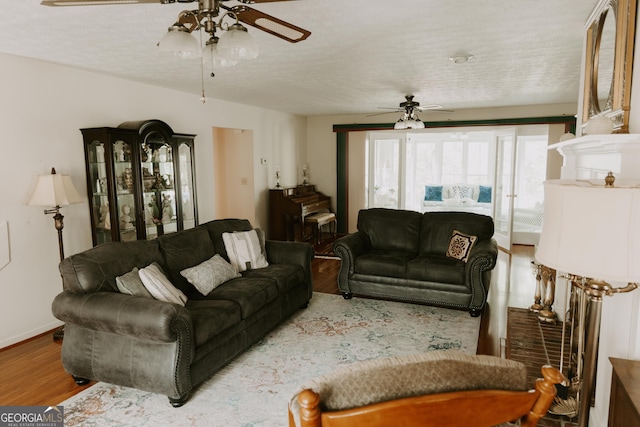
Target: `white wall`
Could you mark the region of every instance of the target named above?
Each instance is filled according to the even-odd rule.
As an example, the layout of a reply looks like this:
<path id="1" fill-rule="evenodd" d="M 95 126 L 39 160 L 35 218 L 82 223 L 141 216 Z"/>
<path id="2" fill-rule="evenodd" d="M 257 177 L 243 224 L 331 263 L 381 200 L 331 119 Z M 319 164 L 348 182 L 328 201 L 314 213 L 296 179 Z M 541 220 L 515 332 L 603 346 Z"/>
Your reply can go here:
<path id="1" fill-rule="evenodd" d="M 0 120 L 2 132 L 0 139 L 0 222 L 8 221 L 11 262 L 0 271 L 0 348 L 7 346 L 53 328 L 61 324 L 51 315 L 51 302 L 62 286 L 58 270 L 58 254 L 57 237 L 51 216 L 45 216 L 41 208 L 24 206 L 38 175 L 49 173 L 52 166 L 60 173 L 69 174 L 82 195 L 86 194 L 83 146 L 80 127 L 117 126 L 126 120 L 162 119 L 176 131 L 197 134 L 195 149 L 199 218 L 203 222 L 216 218 L 212 127 L 221 127 L 252 130 L 254 134 L 254 170 L 260 170 L 259 158 L 268 158 L 270 165 L 281 161 L 273 157 L 285 151 L 288 160 L 285 166 L 290 169 L 307 157 L 304 143 L 306 124 L 304 117 L 211 99 L 202 105 L 197 94 L 187 94 L 39 61 L 0 54 Z M 76 253 L 92 247 L 88 203 L 63 207 L 65 256 Z M 267 181 L 264 173 L 255 173 L 256 226 L 265 227 L 267 223 Z"/>

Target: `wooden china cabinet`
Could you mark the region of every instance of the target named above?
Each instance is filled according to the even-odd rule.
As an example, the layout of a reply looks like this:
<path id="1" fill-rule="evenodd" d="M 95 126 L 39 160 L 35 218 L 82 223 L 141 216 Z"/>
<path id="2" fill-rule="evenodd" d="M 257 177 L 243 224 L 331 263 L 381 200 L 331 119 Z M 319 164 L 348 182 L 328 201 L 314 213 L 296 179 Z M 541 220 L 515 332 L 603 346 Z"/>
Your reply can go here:
<path id="1" fill-rule="evenodd" d="M 94 246 L 105 242 L 153 239 L 165 233 L 192 228 L 198 224 L 194 164 L 194 135 L 176 133 L 165 123 L 159 120 L 124 122 L 116 128 L 106 127 L 81 129 L 84 141 L 87 183 L 93 240 Z"/>

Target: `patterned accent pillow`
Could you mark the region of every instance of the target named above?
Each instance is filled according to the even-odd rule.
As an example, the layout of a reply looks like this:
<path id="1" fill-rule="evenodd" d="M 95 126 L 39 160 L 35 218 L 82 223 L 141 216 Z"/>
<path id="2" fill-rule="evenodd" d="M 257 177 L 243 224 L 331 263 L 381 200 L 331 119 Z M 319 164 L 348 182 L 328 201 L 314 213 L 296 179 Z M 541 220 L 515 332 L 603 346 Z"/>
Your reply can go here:
<path id="1" fill-rule="evenodd" d="M 206 296 L 214 289 L 224 283 L 230 280 L 241 276 L 230 263 L 217 254 L 210 259 L 196 266 L 182 270 L 180 274 L 184 277 L 202 294 Z"/>
<path id="2" fill-rule="evenodd" d="M 463 185 L 456 185 L 452 187 L 453 194 L 453 198 L 460 199 L 467 199 L 472 197 L 472 187 Z"/>
<path id="3" fill-rule="evenodd" d="M 468 259 L 473 246 L 477 240 L 477 236 L 468 235 L 454 229 L 446 255 L 448 257 L 454 258 L 462 261 L 466 263 Z"/>
<path id="4" fill-rule="evenodd" d="M 155 262 L 140 270 L 139 271 L 139 276 L 145 287 L 154 298 L 158 300 L 178 304 L 184 306 L 187 301 L 187 297 L 169 281 L 161 267 Z"/>
<path id="5" fill-rule="evenodd" d="M 139 275 L 139 271 L 137 267 L 134 267 L 131 271 L 121 276 L 116 277 L 115 281 L 118 289 L 121 293 L 136 296 L 150 298 L 154 298 L 145 287 Z"/>
<path id="6" fill-rule="evenodd" d="M 424 200 L 427 201 L 442 201 L 443 199 L 443 186 L 431 186 L 427 185 L 426 187 L 425 185 L 425 195 Z"/>
<path id="7" fill-rule="evenodd" d="M 222 234 L 223 241 L 231 264 L 238 272 L 254 269 L 264 268 L 269 265 L 266 259 L 264 246 L 261 242 L 256 229 L 248 231 L 227 233 Z"/>

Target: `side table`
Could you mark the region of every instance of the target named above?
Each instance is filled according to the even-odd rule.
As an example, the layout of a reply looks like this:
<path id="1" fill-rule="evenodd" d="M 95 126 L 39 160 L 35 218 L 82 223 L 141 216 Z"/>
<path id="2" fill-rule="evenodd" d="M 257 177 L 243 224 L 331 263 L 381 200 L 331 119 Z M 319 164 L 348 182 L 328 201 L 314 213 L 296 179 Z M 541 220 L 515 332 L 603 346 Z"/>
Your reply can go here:
<path id="1" fill-rule="evenodd" d="M 611 387 L 608 427 L 619 427 L 640 426 L 640 361 L 636 361 L 614 358 L 609 358 L 613 368 Z"/>

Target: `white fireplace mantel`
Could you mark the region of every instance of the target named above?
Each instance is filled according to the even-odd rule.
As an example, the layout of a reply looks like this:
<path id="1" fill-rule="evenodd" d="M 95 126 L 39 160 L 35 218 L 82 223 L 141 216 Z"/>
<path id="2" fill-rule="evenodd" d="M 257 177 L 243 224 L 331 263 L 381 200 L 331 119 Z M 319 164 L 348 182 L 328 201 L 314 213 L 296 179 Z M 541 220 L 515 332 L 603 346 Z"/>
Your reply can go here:
<path id="1" fill-rule="evenodd" d="M 556 149 L 563 157 L 563 165 L 561 171 L 561 179 L 603 179 L 609 172 L 613 172 L 617 179 L 632 180 L 640 180 L 640 134 L 604 134 L 602 135 L 588 135 L 557 143 L 549 146 L 549 150 Z"/>

